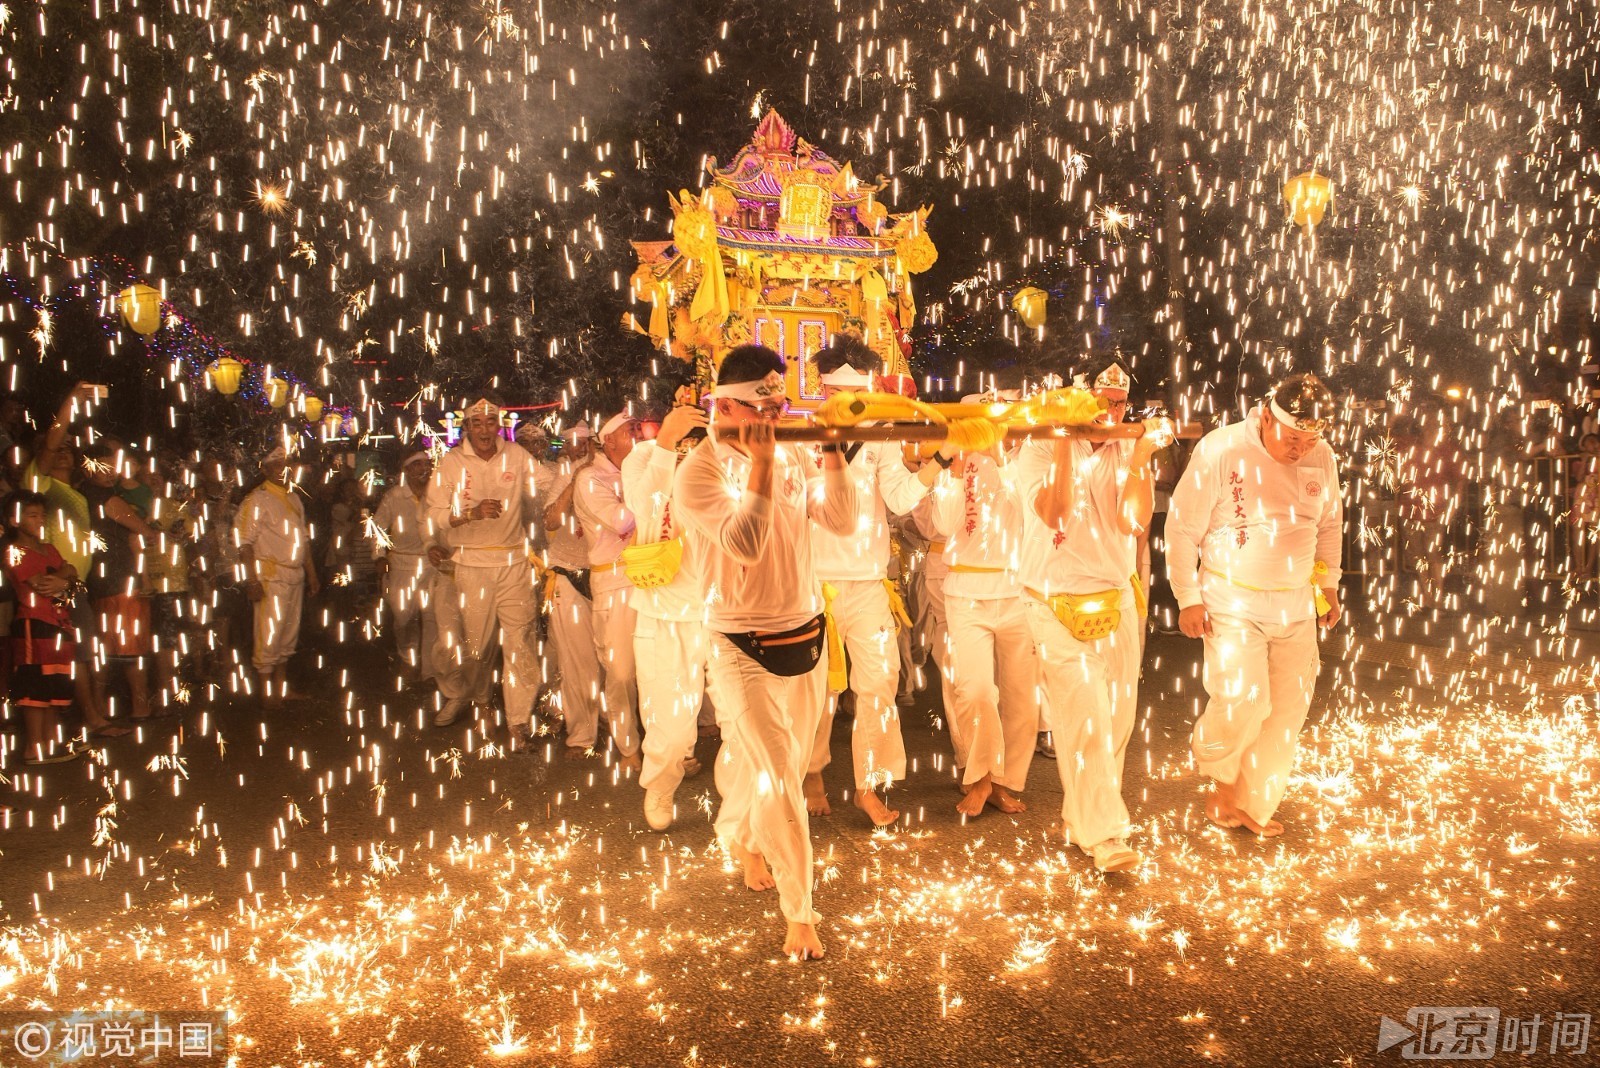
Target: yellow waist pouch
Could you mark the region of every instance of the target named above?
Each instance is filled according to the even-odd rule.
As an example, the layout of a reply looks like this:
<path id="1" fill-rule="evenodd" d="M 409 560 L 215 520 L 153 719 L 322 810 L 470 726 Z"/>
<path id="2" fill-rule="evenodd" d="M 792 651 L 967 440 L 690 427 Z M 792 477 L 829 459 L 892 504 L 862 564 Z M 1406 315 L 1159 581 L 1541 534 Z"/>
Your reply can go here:
<path id="1" fill-rule="evenodd" d="M 651 589 L 669 584 L 676 578 L 681 568 L 684 545 L 681 537 L 648 544 L 634 544 L 623 549 L 619 561 L 626 576 L 635 587 L 641 589 Z"/>
<path id="2" fill-rule="evenodd" d="M 1073 637 L 1080 642 L 1091 642 L 1113 635 L 1121 624 L 1121 591 L 1113 590 L 1087 595 L 1062 594 L 1046 597 L 1031 589 L 1027 591 L 1047 604 Z"/>

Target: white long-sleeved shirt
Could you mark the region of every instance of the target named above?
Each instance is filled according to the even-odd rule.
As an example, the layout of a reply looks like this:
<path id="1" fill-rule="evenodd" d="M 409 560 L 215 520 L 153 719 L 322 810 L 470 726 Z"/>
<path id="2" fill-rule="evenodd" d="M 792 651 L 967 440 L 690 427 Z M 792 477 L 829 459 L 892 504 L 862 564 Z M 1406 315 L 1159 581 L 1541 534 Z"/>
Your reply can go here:
<path id="1" fill-rule="evenodd" d="M 374 538 L 373 556 L 378 559 L 392 554 L 406 556 L 424 556 L 431 538 L 425 492 L 420 499 L 407 485 L 401 484 L 386 490 L 371 521 L 381 535 Z"/>
<path id="2" fill-rule="evenodd" d="M 1002 467 L 989 455 L 968 455 L 961 479 L 941 478 L 932 492 L 934 524 L 945 545 L 942 560 L 949 569 L 944 585 L 945 595 L 983 601 L 1020 596 L 1019 572 L 1022 536 L 1024 527 L 1022 508 L 1009 464 Z M 965 571 L 961 568 L 991 569 L 980 571 Z"/>
<path id="3" fill-rule="evenodd" d="M 684 526 L 672 506 L 675 474 L 680 459 L 677 452 L 648 441 L 637 444 L 621 465 L 624 504 L 636 519 L 636 542 L 648 545 L 684 535 Z M 629 603 L 638 613 L 652 618 L 680 622 L 705 622 L 707 612 L 700 544 L 685 537 L 682 564 L 676 577 L 667 585 L 646 589 L 635 589 Z"/>
<path id="4" fill-rule="evenodd" d="M 1063 594 L 1084 595 L 1128 587 L 1137 566 L 1135 538 L 1122 530 L 1120 515 L 1122 490 L 1126 482 L 1134 442 L 1126 440 L 1106 442 L 1097 448 L 1088 441 L 1070 441 L 1068 447 L 1075 474 L 1065 529 L 1057 530 L 1039 517 L 1035 503 L 1054 461 L 1055 443 L 1033 438 L 1018 452 L 1016 480 L 1025 515 L 1024 545 L 1021 562 L 1021 577 L 1024 587 L 1048 596 Z"/>
<path id="5" fill-rule="evenodd" d="M 254 489 L 242 502 L 235 521 L 236 544 L 241 548 L 248 546 L 252 548 L 263 581 L 302 582 L 309 544 L 304 505 L 293 493 L 277 483 L 267 482 Z M 246 582 L 256 576 L 245 575 Z"/>
<path id="6" fill-rule="evenodd" d="M 591 589 L 597 593 L 626 588 L 631 585 L 621 568 L 613 566 L 631 541 L 635 526 L 634 516 L 623 501 L 621 469 L 603 454 L 598 454 L 591 463 L 578 474 L 577 489 L 574 496 L 574 509 L 582 526 L 592 574 Z"/>
<path id="7" fill-rule="evenodd" d="M 529 538 L 528 521 L 547 492 L 548 473 L 543 471 L 523 448 L 496 438 L 496 452 L 488 459 L 481 458 L 465 439 L 442 457 L 429 484 L 426 498 L 429 517 L 437 530 L 440 544 L 451 550 L 455 564 L 478 567 L 505 567 L 526 559 Z M 451 517 L 468 515 L 481 501 L 497 498 L 502 504 L 500 515 L 493 519 L 472 519 L 451 527 Z"/>
<path id="8" fill-rule="evenodd" d="M 821 592 L 813 558 L 813 524 L 841 537 L 854 528 L 857 506 L 855 482 L 843 472 L 819 468 L 808 451 L 792 446 L 778 446 L 774 461 L 772 498 L 746 492 L 751 465 L 747 457 L 729 444 L 708 441 L 696 447 L 677 468 L 673 496 L 678 514 L 703 561 L 709 627 L 722 633 L 775 632 L 796 628 L 822 612 Z"/>
<path id="9" fill-rule="evenodd" d="M 812 527 L 817 573 L 823 581 L 883 580 L 887 575 L 890 553 L 890 534 L 886 512 L 902 515 L 911 512 L 928 494 L 929 488 L 905 466 L 896 442 L 865 442 L 846 466 L 854 481 L 856 514 L 842 534 L 817 523 Z M 812 466 L 820 472 L 823 459 L 819 450 L 811 450 Z"/>
<path id="10" fill-rule="evenodd" d="M 573 509 L 569 508 L 561 523 L 554 530 L 546 528 L 546 546 L 549 566 L 575 571 L 588 569 L 588 554 L 581 525 Z M 544 463 L 539 464 L 550 484 L 546 500 L 537 502 L 534 516 L 529 522 L 544 524 L 543 514 L 548 503 L 561 497 L 576 476 L 575 464 L 570 460 L 562 460 L 559 465 Z"/>
<path id="11" fill-rule="evenodd" d="M 1310 583 L 1317 560 L 1329 569 L 1318 585 L 1336 587 L 1341 575 L 1343 506 L 1336 460 L 1327 442 L 1320 442 L 1296 464 L 1279 463 L 1268 454 L 1261 440 L 1262 409 L 1256 408 L 1243 421 L 1214 430 L 1201 440 L 1174 492 L 1165 530 L 1171 587 L 1181 609 L 1204 603 L 1209 609 L 1259 617 L 1266 621 L 1302 619 L 1315 612 Z"/>

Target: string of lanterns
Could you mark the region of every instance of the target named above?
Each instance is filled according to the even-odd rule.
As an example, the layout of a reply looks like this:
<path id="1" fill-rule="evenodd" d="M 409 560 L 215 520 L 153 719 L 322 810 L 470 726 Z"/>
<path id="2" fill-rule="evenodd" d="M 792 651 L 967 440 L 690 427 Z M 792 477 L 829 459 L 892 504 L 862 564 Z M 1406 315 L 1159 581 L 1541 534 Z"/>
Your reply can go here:
<path id="1" fill-rule="evenodd" d="M 185 364 L 215 392 L 224 397 L 235 397 L 248 382 L 250 363 L 238 359 L 227 346 L 200 330 L 195 322 L 162 297 L 161 290 L 143 281 L 129 281 L 140 273 L 117 256 L 74 262 L 74 278 L 53 297 L 37 298 L 23 280 L 8 272 L 1 274 L 14 297 L 44 318 L 67 300 L 95 300 L 111 315 L 101 321 L 108 334 L 116 329 L 117 320 L 144 341 L 148 351 Z M 282 411 L 294 401 L 293 411 L 329 438 L 358 432 L 352 412 L 341 409 L 328 410 L 327 403 L 289 372 L 269 368 L 260 381 L 260 396 L 273 411 Z M 119 285 L 111 298 L 98 297 Z"/>

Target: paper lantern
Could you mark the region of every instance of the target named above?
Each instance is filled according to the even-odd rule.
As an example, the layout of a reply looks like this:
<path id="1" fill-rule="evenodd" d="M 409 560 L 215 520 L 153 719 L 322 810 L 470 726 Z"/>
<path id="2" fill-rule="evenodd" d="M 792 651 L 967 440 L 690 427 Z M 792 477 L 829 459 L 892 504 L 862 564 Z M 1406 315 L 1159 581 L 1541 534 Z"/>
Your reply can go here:
<path id="1" fill-rule="evenodd" d="M 343 418 L 340 412 L 331 412 L 323 417 L 324 439 L 333 439 L 339 436 Z"/>
<path id="2" fill-rule="evenodd" d="M 289 393 L 289 388 L 286 380 L 274 377 L 267 380 L 265 384 L 267 398 L 270 406 L 275 409 L 281 409 L 286 405 Z"/>
<path id="3" fill-rule="evenodd" d="M 904 267 L 909 273 L 916 274 L 923 273 L 933 266 L 937 259 L 937 248 L 927 234 L 920 230 L 911 236 L 900 241 L 897 245 L 896 250 Z"/>
<path id="4" fill-rule="evenodd" d="M 128 287 L 119 294 L 117 299 L 118 307 L 127 326 L 142 336 L 150 336 L 161 326 L 161 297 L 159 291 L 152 287 L 141 283 Z"/>
<path id="5" fill-rule="evenodd" d="M 1333 193 L 1331 180 L 1314 172 L 1307 172 L 1290 178 L 1285 184 L 1283 194 L 1288 205 L 1292 221 L 1299 226 L 1314 226 L 1320 223 L 1326 210 L 1331 204 Z"/>
<path id="6" fill-rule="evenodd" d="M 208 368 L 207 373 L 213 387 L 222 395 L 230 396 L 238 392 L 244 365 L 240 362 L 229 357 L 222 357 Z"/>
<path id="7" fill-rule="evenodd" d="M 1033 329 L 1043 326 L 1046 320 L 1048 293 L 1036 287 L 1029 286 L 1017 291 L 1012 300 L 1012 307 L 1026 326 Z"/>
<path id="8" fill-rule="evenodd" d="M 321 420 L 324 406 L 324 402 L 316 396 L 308 395 L 303 398 L 301 405 L 306 421 L 314 423 Z"/>

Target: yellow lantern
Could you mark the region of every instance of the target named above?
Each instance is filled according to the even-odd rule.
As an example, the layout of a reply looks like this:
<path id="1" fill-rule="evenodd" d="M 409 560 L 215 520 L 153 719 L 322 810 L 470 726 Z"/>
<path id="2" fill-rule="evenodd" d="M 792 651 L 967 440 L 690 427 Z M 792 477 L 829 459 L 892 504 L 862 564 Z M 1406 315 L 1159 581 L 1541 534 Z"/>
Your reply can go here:
<path id="1" fill-rule="evenodd" d="M 207 373 L 213 387 L 222 395 L 231 396 L 238 391 L 244 366 L 242 363 L 230 357 L 222 357 L 208 368 Z"/>
<path id="2" fill-rule="evenodd" d="M 117 304 L 126 325 L 141 336 L 150 336 L 161 326 L 161 297 L 159 291 L 150 286 L 140 283 L 127 288 L 118 295 Z"/>
<path id="3" fill-rule="evenodd" d="M 289 389 L 287 381 L 273 376 L 265 383 L 268 402 L 273 409 L 280 409 L 284 407 L 288 399 Z"/>
<path id="4" fill-rule="evenodd" d="M 1048 293 L 1036 287 L 1029 286 L 1018 291 L 1013 297 L 1012 306 L 1024 324 L 1033 330 L 1045 325 L 1046 317 Z"/>
<path id="5" fill-rule="evenodd" d="M 324 406 L 324 402 L 316 396 L 308 395 L 303 398 L 301 406 L 304 415 L 307 421 L 314 423 L 321 420 Z"/>
<path id="6" fill-rule="evenodd" d="M 324 431 L 324 438 L 329 440 L 339 437 L 342 421 L 342 415 L 338 412 L 329 412 L 322 420 Z"/>
<path id="7" fill-rule="evenodd" d="M 1320 222 L 1333 197 L 1333 188 L 1331 180 L 1312 171 L 1303 173 L 1290 178 L 1284 185 L 1283 194 L 1289 208 L 1292 221 L 1299 226 L 1314 226 Z"/>

